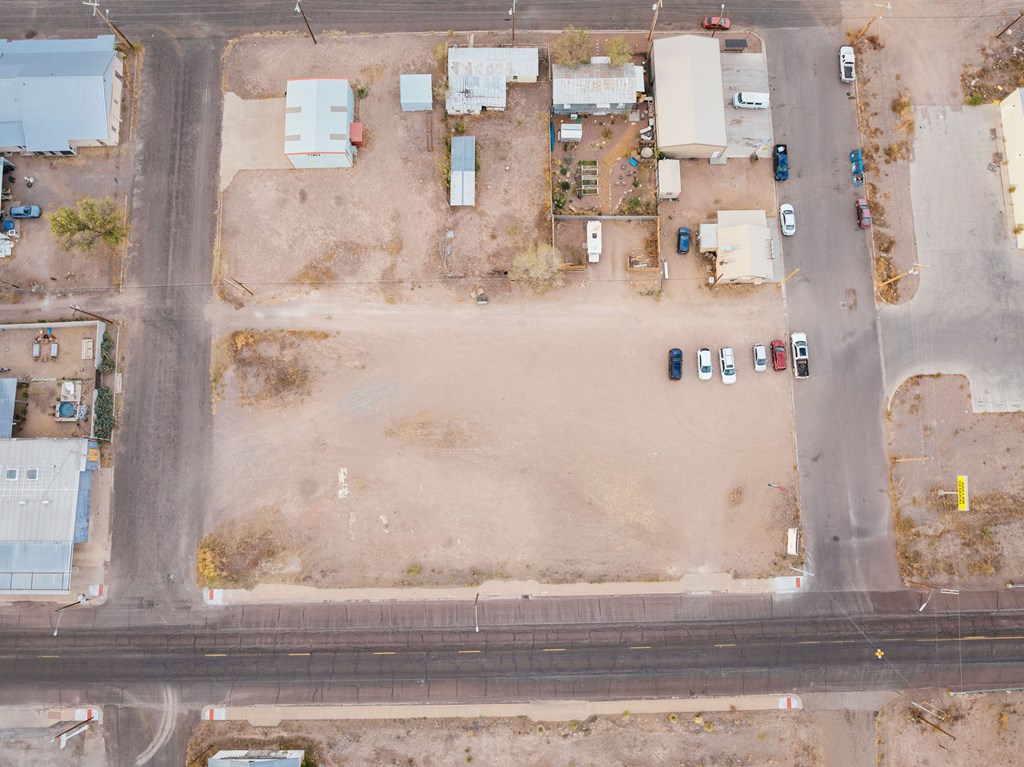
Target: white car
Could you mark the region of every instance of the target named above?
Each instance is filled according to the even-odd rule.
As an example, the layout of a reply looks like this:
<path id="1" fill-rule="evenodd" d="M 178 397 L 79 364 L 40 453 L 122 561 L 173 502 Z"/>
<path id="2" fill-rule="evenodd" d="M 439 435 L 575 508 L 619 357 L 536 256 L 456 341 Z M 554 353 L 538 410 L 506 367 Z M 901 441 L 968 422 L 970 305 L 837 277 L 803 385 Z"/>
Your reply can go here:
<path id="1" fill-rule="evenodd" d="M 731 347 L 724 347 L 719 350 L 720 369 L 722 381 L 726 384 L 733 384 L 736 380 L 736 369 L 735 365 L 734 352 Z"/>
<path id="2" fill-rule="evenodd" d="M 767 371 L 767 356 L 766 347 L 760 343 L 753 346 L 753 356 L 755 372 L 761 373 Z"/>
<path id="3" fill-rule="evenodd" d="M 697 352 L 697 367 L 699 379 L 703 381 L 711 380 L 713 373 L 712 356 L 709 348 L 700 348 Z"/>
<path id="4" fill-rule="evenodd" d="M 856 78 L 855 63 L 855 52 L 853 47 L 849 46 L 841 46 L 839 50 L 840 81 L 845 84 L 849 84 L 855 82 Z"/>
<path id="5" fill-rule="evenodd" d="M 795 211 L 793 205 L 784 202 L 779 209 L 779 215 L 782 234 L 786 236 L 793 236 L 796 232 L 796 228 Z"/>

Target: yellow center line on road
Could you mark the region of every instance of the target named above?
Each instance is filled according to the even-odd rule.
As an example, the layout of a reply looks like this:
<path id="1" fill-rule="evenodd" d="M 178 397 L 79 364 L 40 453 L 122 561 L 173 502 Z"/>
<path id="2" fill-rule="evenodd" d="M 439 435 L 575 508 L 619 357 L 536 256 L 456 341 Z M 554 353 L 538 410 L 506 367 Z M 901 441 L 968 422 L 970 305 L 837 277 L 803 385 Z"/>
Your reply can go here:
<path id="1" fill-rule="evenodd" d="M 814 645 L 819 644 L 822 642 L 819 640 L 810 640 L 806 641 L 801 641 L 797 643 L 800 645 Z"/>
<path id="2" fill-rule="evenodd" d="M 715 644 L 714 647 L 719 648 L 735 647 L 737 645 L 734 643 L 723 643 L 721 644 Z"/>
<path id="3" fill-rule="evenodd" d="M 226 657 L 227 653 L 204 653 L 205 657 Z"/>
<path id="4" fill-rule="evenodd" d="M 545 648 L 544 647 L 543 652 L 564 652 L 566 648 Z"/>
<path id="5" fill-rule="evenodd" d="M 394 651 L 378 651 L 373 653 L 373 655 L 383 656 L 384 655 L 394 655 L 397 653 Z"/>
<path id="6" fill-rule="evenodd" d="M 1024 635 L 1014 635 L 1012 636 L 969 636 L 960 638 L 954 637 L 932 638 L 924 638 L 915 640 L 916 642 L 921 643 L 955 642 L 960 641 L 995 641 L 1018 640 L 1024 639 Z"/>
<path id="7" fill-rule="evenodd" d="M 40 655 L 36 657 L 38 658 L 45 659 L 56 659 L 60 657 L 59 655 Z"/>
<path id="8" fill-rule="evenodd" d="M 458 650 L 459 654 L 478 654 L 482 652 L 482 650 Z"/>
<path id="9" fill-rule="evenodd" d="M 651 646 L 630 646 L 629 649 L 632 650 L 647 650 L 651 649 Z"/>
<path id="10" fill-rule="evenodd" d="M 298 652 L 296 653 L 288 653 L 289 658 L 290 657 L 306 657 L 311 655 L 311 653 L 309 652 Z"/>

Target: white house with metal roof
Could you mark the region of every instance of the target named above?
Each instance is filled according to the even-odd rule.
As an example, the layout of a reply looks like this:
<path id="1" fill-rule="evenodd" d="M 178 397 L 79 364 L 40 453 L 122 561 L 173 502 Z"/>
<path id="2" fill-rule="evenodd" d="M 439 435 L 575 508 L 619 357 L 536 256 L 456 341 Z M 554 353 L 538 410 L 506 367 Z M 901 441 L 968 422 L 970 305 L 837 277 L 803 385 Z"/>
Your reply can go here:
<path id="1" fill-rule="evenodd" d="M 458 136 L 451 139 L 450 206 L 475 206 L 475 174 L 476 170 L 475 149 L 475 137 L 469 136 Z"/>
<path id="2" fill-rule="evenodd" d="M 627 114 L 636 109 L 638 93 L 644 93 L 644 81 L 643 68 L 630 63 L 614 67 L 606 57 L 593 57 L 590 64 L 573 67 L 552 65 L 552 110 L 554 114 L 566 114 L 579 113 L 599 115 L 616 114 Z"/>
<path id="3" fill-rule="evenodd" d="M 354 94 L 347 79 L 288 79 L 286 92 L 284 153 L 294 168 L 346 168 L 352 166 L 355 152 L 351 139 L 351 131 L 354 109 Z"/>
<path id="4" fill-rule="evenodd" d="M 88 541 L 89 515 L 92 471 L 99 467 L 98 443 L 82 438 L 34 438 L 30 439 L 0 439 L 0 594 L 18 594 L 35 595 L 68 593 L 71 585 L 73 544 Z"/>
<path id="5" fill-rule="evenodd" d="M 74 155 L 80 147 L 113 146 L 118 145 L 123 81 L 123 62 L 115 47 L 114 35 L 103 35 L 93 39 L 61 40 L 0 40 L 0 152 L 16 152 L 45 155 Z"/>
<path id="6" fill-rule="evenodd" d="M 539 69 L 539 53 L 537 48 L 473 48 L 449 47 L 448 52 L 448 88 L 446 100 L 447 114 L 478 114 L 486 110 L 496 110 L 503 111 L 506 107 L 506 85 L 513 82 L 532 83 L 537 81 Z"/>

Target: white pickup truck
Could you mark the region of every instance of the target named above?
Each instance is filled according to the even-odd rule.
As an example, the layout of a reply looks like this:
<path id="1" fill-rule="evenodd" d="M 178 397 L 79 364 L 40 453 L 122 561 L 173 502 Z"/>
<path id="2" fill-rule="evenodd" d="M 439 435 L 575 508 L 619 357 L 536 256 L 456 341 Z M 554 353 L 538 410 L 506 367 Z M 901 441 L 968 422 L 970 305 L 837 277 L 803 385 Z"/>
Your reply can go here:
<path id="1" fill-rule="evenodd" d="M 801 332 L 795 332 L 791 334 L 791 341 L 792 357 L 794 374 L 797 379 L 804 379 L 809 377 L 809 356 L 807 338 L 805 333 Z"/>
<path id="2" fill-rule="evenodd" d="M 852 83 L 856 80 L 855 65 L 855 54 L 854 49 L 850 46 L 842 46 L 839 51 L 840 79 L 842 83 Z"/>

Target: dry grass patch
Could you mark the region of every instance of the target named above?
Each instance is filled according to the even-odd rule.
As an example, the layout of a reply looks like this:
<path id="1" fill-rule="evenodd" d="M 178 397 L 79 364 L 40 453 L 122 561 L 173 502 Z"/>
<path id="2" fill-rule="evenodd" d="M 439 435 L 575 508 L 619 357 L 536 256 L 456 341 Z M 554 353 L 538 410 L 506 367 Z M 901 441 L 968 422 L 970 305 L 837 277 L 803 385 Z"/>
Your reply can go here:
<path id="1" fill-rule="evenodd" d="M 312 283 L 317 284 L 330 282 L 336 279 L 337 274 L 334 268 L 336 253 L 328 253 L 310 259 L 293 277 L 291 281 L 302 283 Z"/>
<path id="2" fill-rule="evenodd" d="M 211 394 L 214 405 L 222 397 L 229 372 L 234 374 L 239 387 L 239 401 L 244 405 L 266 404 L 273 400 L 283 402 L 307 396 L 311 390 L 311 378 L 315 369 L 310 360 L 316 357 L 307 347 L 315 342 L 326 340 L 330 334 L 322 331 L 300 330 L 281 330 L 267 331 L 241 330 L 215 342 L 211 365 Z"/>
<path id="3" fill-rule="evenodd" d="M 197 569 L 197 582 L 202 587 L 223 587 L 250 588 L 268 577 L 278 582 L 290 571 L 298 572 L 297 557 L 293 552 L 297 542 L 289 524 L 279 508 L 270 505 L 254 513 L 235 517 L 219 523 L 212 532 L 203 537 L 199 546 Z"/>

